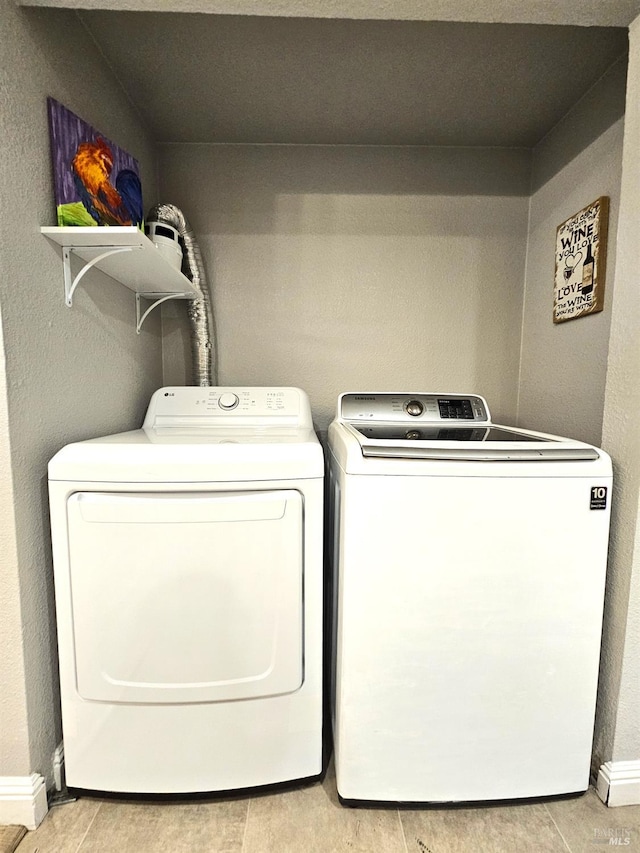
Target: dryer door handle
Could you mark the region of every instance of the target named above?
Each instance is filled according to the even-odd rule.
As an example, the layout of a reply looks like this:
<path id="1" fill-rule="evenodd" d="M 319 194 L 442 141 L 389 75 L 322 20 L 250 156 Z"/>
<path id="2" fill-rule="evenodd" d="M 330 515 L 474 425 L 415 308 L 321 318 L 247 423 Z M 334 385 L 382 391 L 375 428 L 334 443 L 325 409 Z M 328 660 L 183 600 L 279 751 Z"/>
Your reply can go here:
<path id="1" fill-rule="evenodd" d="M 72 502 L 77 503 L 83 520 L 89 523 L 105 523 L 130 524 L 212 523 L 217 522 L 275 520 L 283 518 L 286 509 L 288 493 L 283 491 L 232 493 L 227 492 L 178 494 L 174 493 L 77 493 L 69 497 Z"/>

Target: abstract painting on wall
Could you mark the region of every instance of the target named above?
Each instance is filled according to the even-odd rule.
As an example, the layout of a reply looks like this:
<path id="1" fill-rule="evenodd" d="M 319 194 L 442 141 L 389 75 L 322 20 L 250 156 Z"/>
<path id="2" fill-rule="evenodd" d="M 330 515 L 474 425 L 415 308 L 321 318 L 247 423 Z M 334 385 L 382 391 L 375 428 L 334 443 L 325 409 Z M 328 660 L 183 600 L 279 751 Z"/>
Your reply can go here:
<path id="1" fill-rule="evenodd" d="M 58 226 L 134 225 L 141 226 L 143 221 L 142 191 L 137 160 L 50 96 L 47 98 Z"/>

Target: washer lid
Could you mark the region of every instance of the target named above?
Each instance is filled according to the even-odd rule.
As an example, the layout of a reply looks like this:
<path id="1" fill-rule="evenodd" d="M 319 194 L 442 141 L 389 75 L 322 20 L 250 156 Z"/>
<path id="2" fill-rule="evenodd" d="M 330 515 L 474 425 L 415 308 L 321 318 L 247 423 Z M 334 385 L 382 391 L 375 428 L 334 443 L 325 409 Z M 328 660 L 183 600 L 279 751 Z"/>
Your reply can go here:
<path id="1" fill-rule="evenodd" d="M 397 429 L 388 437 L 381 437 L 379 430 L 370 438 L 366 433 L 366 428 L 349 424 L 341 425 L 354 434 L 360 445 L 363 457 L 484 461 L 534 461 L 573 460 L 595 460 L 599 458 L 598 450 L 588 445 L 558 437 L 539 434 L 497 425 L 491 425 L 485 428 L 449 428 L 445 430 L 423 430 L 405 430 L 403 435 L 395 435 Z"/>
<path id="2" fill-rule="evenodd" d="M 353 422 L 352 427 L 366 438 L 372 439 L 414 442 L 418 440 L 434 442 L 445 441 L 467 442 L 474 441 L 492 442 L 517 441 L 550 441 L 550 438 L 545 438 L 511 428 L 494 426 L 472 427 L 440 427 L 436 426 L 416 428 L 411 424 L 397 425 L 366 425 Z"/>
<path id="3" fill-rule="evenodd" d="M 342 430 L 356 440 L 362 458 L 386 458 L 485 461 L 523 461 L 594 460 L 599 458 L 599 452 L 590 445 L 560 437 L 491 423 L 488 405 L 482 397 L 473 394 L 393 393 L 389 392 L 357 393 L 350 392 L 340 395 L 335 424 L 338 430 L 330 430 L 330 436 L 338 434 Z"/>

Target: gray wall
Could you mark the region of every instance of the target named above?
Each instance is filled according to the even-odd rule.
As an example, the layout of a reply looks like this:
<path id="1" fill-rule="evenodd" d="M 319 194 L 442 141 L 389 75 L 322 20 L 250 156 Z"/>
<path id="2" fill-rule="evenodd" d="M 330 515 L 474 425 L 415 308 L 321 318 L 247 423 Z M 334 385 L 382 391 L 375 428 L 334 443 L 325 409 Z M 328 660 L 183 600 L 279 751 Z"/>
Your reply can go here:
<path id="1" fill-rule="evenodd" d="M 595 743 L 596 756 L 616 761 L 640 761 L 640 397 L 639 369 L 640 363 L 640 289 L 638 285 L 638 270 L 640 266 L 640 243 L 638 239 L 638 224 L 640 219 L 640 22 L 639 17 L 630 28 L 630 50 L 623 158 L 615 290 L 612 312 L 603 430 L 603 446 L 613 455 L 615 476 L 612 526 L 599 704 Z"/>
<path id="2" fill-rule="evenodd" d="M 0 0 L 0 39 L 3 46 L 0 175 L 3 202 L 0 211 L 0 299 L 4 345 L 2 367 L 7 369 L 0 404 L 0 489 L 2 561 L 0 576 L 0 776 L 24 776 L 36 771 L 50 778 L 52 752 L 60 738 L 46 476 L 47 460 L 68 441 L 138 426 L 149 394 L 161 383 L 161 348 L 158 319 L 153 317 L 141 336 L 136 336 L 134 293 L 97 276 L 78 290 L 72 311 L 63 306 L 62 265 L 55 250 L 39 232 L 40 225 L 55 225 L 45 96 L 52 95 L 139 158 L 147 204 L 155 201 L 154 148 L 117 84 L 72 12 L 34 12 L 16 7 L 11 0 Z"/>
<path id="3" fill-rule="evenodd" d="M 207 266 L 217 320 L 220 384 L 290 384 L 302 386 L 310 395 L 317 428 L 324 430 L 333 414 L 338 393 L 345 390 L 459 390 L 485 393 L 498 417 L 513 420 L 515 412 L 529 181 L 529 152 L 514 150 L 284 146 L 165 145 L 160 148 L 161 197 L 182 207 L 196 232 Z M 184 327 L 178 318 L 182 306 L 172 306 L 165 314 L 165 382 L 184 383 Z"/>
<path id="4" fill-rule="evenodd" d="M 518 423 L 527 427 L 574 437 L 596 444 L 601 442 L 608 346 L 615 273 L 617 224 L 621 181 L 623 123 L 627 59 L 615 64 L 610 70 L 539 144 L 533 151 L 530 205 L 518 398 Z M 604 311 L 555 326 L 552 321 L 556 226 L 603 194 L 610 197 L 609 232 Z"/>
<path id="5" fill-rule="evenodd" d="M 625 218 L 621 220 L 621 186 L 623 182 L 623 143 L 631 148 L 627 170 L 638 179 L 637 142 L 628 140 L 638 132 L 628 125 L 636 111 L 631 74 L 626 118 L 617 118 L 623 106 L 626 77 L 624 63 L 616 66 L 534 151 L 532 170 L 534 185 L 531 200 L 519 389 L 518 420 L 521 424 L 573 436 L 604 446 L 613 456 L 615 483 L 610 556 L 604 619 L 602 655 L 594 743 L 593 768 L 595 772 L 605 761 L 637 759 L 640 754 L 638 738 L 638 648 L 630 639 L 632 619 L 638 620 L 640 596 L 629 594 L 633 572 L 636 522 L 638 511 L 638 451 L 640 445 L 638 405 L 632 396 L 639 359 L 638 353 L 637 238 L 637 194 L 629 190 Z M 556 226 L 601 195 L 609 195 L 611 203 L 604 312 L 553 326 L 551 314 Z M 627 697 L 620 696 L 623 669 L 626 674 Z M 618 268 L 620 252 L 626 259 L 627 270 Z M 625 249 L 620 222 L 629 231 Z M 635 425 L 635 440 L 629 433 L 628 423 Z M 606 118 L 614 124 L 604 129 Z"/>
<path id="6" fill-rule="evenodd" d="M 531 195 L 519 386 L 518 423 L 526 427 L 574 437 L 597 444 L 601 441 L 603 409 L 616 254 L 616 233 L 620 191 L 623 120 L 619 120 Z M 554 326 L 552 318 L 556 226 L 603 194 L 610 197 L 610 216 L 604 311 Z"/>

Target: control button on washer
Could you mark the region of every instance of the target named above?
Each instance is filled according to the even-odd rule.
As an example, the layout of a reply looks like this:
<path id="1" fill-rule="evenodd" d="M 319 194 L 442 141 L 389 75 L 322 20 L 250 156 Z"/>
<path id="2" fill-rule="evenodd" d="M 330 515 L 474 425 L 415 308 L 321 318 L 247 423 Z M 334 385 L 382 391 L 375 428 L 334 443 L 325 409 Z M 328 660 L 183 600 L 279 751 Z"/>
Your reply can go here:
<path id="1" fill-rule="evenodd" d="M 422 414 L 424 410 L 423 404 L 419 401 L 415 400 L 411 400 L 406 403 L 404 407 L 406 412 L 411 416 L 418 416 Z"/>

